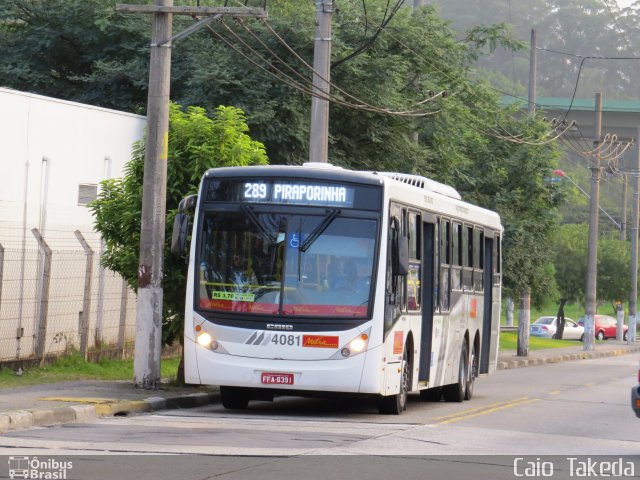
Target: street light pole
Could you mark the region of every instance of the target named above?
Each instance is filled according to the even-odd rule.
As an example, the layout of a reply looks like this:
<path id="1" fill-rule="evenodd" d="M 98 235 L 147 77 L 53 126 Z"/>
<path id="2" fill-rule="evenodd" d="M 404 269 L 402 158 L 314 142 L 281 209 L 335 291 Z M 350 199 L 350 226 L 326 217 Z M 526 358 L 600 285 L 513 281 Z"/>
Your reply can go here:
<path id="1" fill-rule="evenodd" d="M 583 350 L 587 351 L 594 350 L 595 340 L 595 332 L 594 323 L 596 312 L 597 268 L 597 251 L 599 223 L 598 213 L 599 211 L 600 180 L 601 174 L 599 149 L 601 138 L 602 104 L 602 96 L 601 92 L 597 92 L 595 98 L 594 148 L 594 158 L 592 167 L 589 229 L 588 248 L 587 276 L 585 294 L 585 313 Z"/>

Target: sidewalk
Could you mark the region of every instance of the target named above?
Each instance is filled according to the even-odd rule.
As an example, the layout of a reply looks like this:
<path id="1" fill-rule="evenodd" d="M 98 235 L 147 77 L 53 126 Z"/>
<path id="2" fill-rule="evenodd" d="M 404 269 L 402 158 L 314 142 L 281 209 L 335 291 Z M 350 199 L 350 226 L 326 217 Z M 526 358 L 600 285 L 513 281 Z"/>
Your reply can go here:
<path id="1" fill-rule="evenodd" d="M 508 350 L 499 353 L 497 368 L 499 370 L 510 369 L 554 363 L 612 356 L 624 355 L 640 351 L 640 343 L 636 342 L 636 345 L 628 345 L 626 341 L 619 341 L 614 339 L 610 339 L 595 344 L 595 350 L 591 351 L 584 351 L 582 342 L 575 341 L 576 345 L 567 347 L 537 350 L 530 350 L 528 357 L 518 357 L 515 350 Z"/>
<path id="2" fill-rule="evenodd" d="M 11 389 L 0 389 L 0 432 L 20 430 L 37 426 L 46 426 L 89 420 L 103 416 L 125 416 L 130 414 L 168 409 L 189 408 L 219 402 L 219 389 L 215 387 L 177 387 L 163 384 L 161 389 L 153 391 L 134 388 L 130 381 L 74 381 L 28 386 Z M 640 343 L 630 345 L 612 339 L 596 345 L 596 350 L 588 352 L 582 351 L 583 345 L 577 341 L 575 346 L 561 348 L 529 351 L 529 357 L 517 357 L 515 351 L 500 352 L 497 366 L 498 370 L 518 368 L 585 359 L 629 354 L 640 351 Z"/>

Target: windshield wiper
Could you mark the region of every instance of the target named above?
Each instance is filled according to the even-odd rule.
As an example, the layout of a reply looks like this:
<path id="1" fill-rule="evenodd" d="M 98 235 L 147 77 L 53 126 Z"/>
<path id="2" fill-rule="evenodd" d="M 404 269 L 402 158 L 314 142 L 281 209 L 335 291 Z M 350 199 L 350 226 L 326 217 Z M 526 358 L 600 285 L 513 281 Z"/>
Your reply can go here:
<path id="1" fill-rule="evenodd" d="M 306 252 L 320 235 L 321 235 L 337 216 L 340 214 L 341 210 L 337 208 L 332 209 L 328 209 L 327 214 L 324 219 L 310 234 L 299 247 L 299 252 Z"/>
<path id="2" fill-rule="evenodd" d="M 247 205 L 241 205 L 241 207 L 244 212 L 250 219 L 258 229 L 263 236 L 264 236 L 274 245 L 277 241 L 277 237 L 267 230 L 257 217 L 255 213 L 251 207 Z"/>

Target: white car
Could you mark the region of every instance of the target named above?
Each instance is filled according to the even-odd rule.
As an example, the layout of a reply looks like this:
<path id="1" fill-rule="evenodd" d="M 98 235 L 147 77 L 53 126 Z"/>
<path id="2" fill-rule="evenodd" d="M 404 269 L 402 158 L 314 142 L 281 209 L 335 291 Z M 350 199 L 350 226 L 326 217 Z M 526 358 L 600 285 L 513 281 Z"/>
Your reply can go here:
<path id="1" fill-rule="evenodd" d="M 530 335 L 532 336 L 548 338 L 553 338 L 557 330 L 556 317 L 554 316 L 544 316 L 537 319 L 530 327 Z M 565 316 L 565 326 L 562 338 L 570 340 L 583 340 L 584 331 L 584 327 L 579 325 L 575 321 Z"/>

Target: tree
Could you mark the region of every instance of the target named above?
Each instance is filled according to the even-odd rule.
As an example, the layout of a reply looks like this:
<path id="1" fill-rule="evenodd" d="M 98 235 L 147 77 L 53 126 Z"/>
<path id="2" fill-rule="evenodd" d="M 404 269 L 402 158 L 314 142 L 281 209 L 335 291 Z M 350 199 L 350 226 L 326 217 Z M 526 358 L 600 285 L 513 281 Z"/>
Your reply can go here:
<path id="1" fill-rule="evenodd" d="M 617 302 L 624 302 L 624 299 L 629 298 L 630 288 L 630 281 L 629 283 L 631 269 L 630 254 L 630 247 L 629 242 L 620 240 L 611 236 L 607 238 L 600 239 L 598 246 L 598 266 L 597 297 L 600 302 L 610 302 L 615 316 Z"/>
<path id="2" fill-rule="evenodd" d="M 3 54 L 0 60 L 0 85 L 59 98 L 142 113 L 146 102 L 146 88 L 148 73 L 148 53 L 144 47 L 148 42 L 150 19 L 132 15 L 120 15 L 115 12 L 115 1 L 93 0 L 5 0 L 0 7 L 0 44 Z"/>
<path id="3" fill-rule="evenodd" d="M 539 52 L 538 77 L 538 96 L 571 97 L 580 73 L 577 93 L 579 98 L 592 98 L 593 91 L 603 91 L 606 99 L 636 99 L 636 94 L 632 79 L 637 78 L 640 73 L 638 62 L 633 60 L 618 61 L 593 59 L 585 60 L 578 56 L 634 57 L 633 47 L 640 37 L 640 5 L 636 4 L 622 10 L 613 2 L 605 3 L 595 0 L 536 0 L 528 2 L 512 2 L 504 0 L 433 0 L 442 17 L 451 21 L 453 28 L 463 33 L 479 24 L 491 24 L 497 21 L 512 24 L 515 37 L 529 43 L 530 29 L 535 26 L 537 31 L 539 46 L 545 49 Z M 509 49 L 497 48 L 494 52 L 481 58 L 478 63 L 478 78 L 485 78 L 506 92 L 525 96 L 529 69 L 528 52 L 519 52 Z"/>
<path id="4" fill-rule="evenodd" d="M 169 254 L 172 224 L 180 200 L 189 194 L 196 193 L 201 177 L 208 168 L 237 165 L 258 165 L 268 163 L 263 145 L 249 137 L 244 113 L 238 108 L 220 106 L 209 116 L 203 108 L 190 107 L 183 111 L 177 104 L 170 104 L 170 115 L 167 186 L 167 226 L 164 258 L 163 345 L 181 338 L 183 323 L 186 279 L 184 261 Z M 120 274 L 133 289 L 137 289 L 142 202 L 142 188 L 144 167 L 145 143 L 141 141 L 134 144 L 132 158 L 126 165 L 124 177 L 106 180 L 101 183 L 101 189 L 97 199 L 89 205 L 95 217 L 95 227 L 105 240 L 106 248 L 101 262 L 104 266 Z"/>
<path id="5" fill-rule="evenodd" d="M 567 224 L 559 227 L 554 242 L 554 249 L 556 272 L 555 278 L 560 290 L 560 311 L 566 302 L 580 301 L 584 296 L 587 262 L 588 224 Z M 616 302 L 628 297 L 630 288 L 629 282 L 630 274 L 630 250 L 628 242 L 619 240 L 612 234 L 598 239 L 597 293 L 598 303 L 611 302 L 613 311 L 616 312 Z M 562 332 L 559 323 L 557 337 L 562 339 Z"/>
<path id="6" fill-rule="evenodd" d="M 554 241 L 554 249 L 555 278 L 560 292 L 559 307 L 557 317 L 557 325 L 556 338 L 562 339 L 565 324 L 564 317 L 564 307 L 567 302 L 577 301 L 583 298 L 587 271 L 587 250 L 588 224 L 567 224 L 561 226 L 557 229 Z"/>

